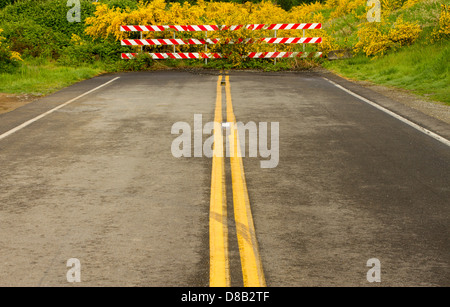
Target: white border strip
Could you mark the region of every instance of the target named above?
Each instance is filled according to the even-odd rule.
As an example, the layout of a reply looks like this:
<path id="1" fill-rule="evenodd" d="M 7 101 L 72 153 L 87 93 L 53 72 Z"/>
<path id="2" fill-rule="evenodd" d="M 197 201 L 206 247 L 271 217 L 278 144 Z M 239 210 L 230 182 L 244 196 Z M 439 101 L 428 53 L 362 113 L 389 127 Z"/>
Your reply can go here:
<path id="1" fill-rule="evenodd" d="M 376 103 L 361 96 L 353 92 L 334 82 L 324 77 L 321 77 L 338 88 L 359 99 L 378 109 L 399 120 L 408 125 L 425 134 L 446 145 L 450 147 L 450 141 L 443 137 L 429 130 L 418 125 L 399 115 L 381 106 Z"/>
<path id="2" fill-rule="evenodd" d="M 101 85 L 70 100 L 44 113 L 32 119 L 27 121 L 20 125 L 0 135 L 0 140 L 1 140 L 18 131 L 43 118 L 44 117 L 58 110 L 79 99 L 99 89 L 120 78 L 121 77 L 117 77 Z"/>

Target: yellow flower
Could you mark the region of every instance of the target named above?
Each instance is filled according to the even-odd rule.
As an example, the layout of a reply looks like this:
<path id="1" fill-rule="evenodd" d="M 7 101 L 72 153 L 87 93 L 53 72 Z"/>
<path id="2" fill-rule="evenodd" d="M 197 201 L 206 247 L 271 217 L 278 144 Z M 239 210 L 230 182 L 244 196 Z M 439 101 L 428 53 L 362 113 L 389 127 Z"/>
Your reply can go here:
<path id="1" fill-rule="evenodd" d="M 3 33 L 3 29 L 0 28 L 0 47 L 2 45 L 2 41 L 6 39 L 2 36 L 1 35 L 2 31 Z"/>
<path id="2" fill-rule="evenodd" d="M 6 40 L 6 38 L 2 36 L 1 35 L 2 31 L 3 33 L 3 29 L 0 29 L 0 46 L 3 44 L 3 50 L 6 50 L 6 54 L 9 55 L 10 60 L 21 61 L 23 61 L 21 57 L 20 53 L 14 51 L 10 51 L 10 48 L 8 44 L 4 44 L 3 43 L 4 40 Z"/>
<path id="3" fill-rule="evenodd" d="M 82 45 L 83 43 L 82 39 L 77 35 L 76 34 L 72 34 L 70 42 L 75 45 Z"/>
<path id="4" fill-rule="evenodd" d="M 13 51 L 11 53 L 10 59 L 12 60 L 19 61 L 23 61 L 23 59 L 21 57 L 20 53 Z"/>

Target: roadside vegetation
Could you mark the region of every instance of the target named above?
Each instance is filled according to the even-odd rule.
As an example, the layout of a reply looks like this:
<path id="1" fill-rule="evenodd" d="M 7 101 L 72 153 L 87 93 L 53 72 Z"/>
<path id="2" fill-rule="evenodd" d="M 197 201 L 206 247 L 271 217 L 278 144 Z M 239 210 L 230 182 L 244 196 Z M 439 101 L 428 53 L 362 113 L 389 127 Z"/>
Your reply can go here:
<path id="1" fill-rule="evenodd" d="M 67 15 L 70 8 L 65 0 L 0 0 L 0 92 L 11 93 L 36 93 L 45 95 L 75 82 L 107 72 L 187 68 L 283 70 L 302 70 L 322 66 L 346 77 L 407 89 L 424 96 L 450 104 L 450 79 L 448 59 L 450 54 L 450 0 L 381 0 L 381 22 L 367 23 L 367 0 L 333 0 L 313 1 L 291 0 L 265 1 L 253 0 L 249 2 L 236 0 L 224 2 L 199 0 L 177 1 L 100 0 L 96 2 L 81 0 L 80 22 L 68 22 Z M 208 45 L 206 52 L 219 52 L 229 54 L 228 60 L 218 60 L 154 60 L 143 54 L 132 60 L 122 60 L 119 55 L 123 52 L 140 52 L 140 47 L 121 46 L 120 39 L 140 38 L 137 32 L 120 32 L 119 25 L 173 24 L 184 25 L 213 24 L 226 25 L 264 23 L 323 23 L 323 28 L 319 30 L 306 30 L 306 36 L 323 38 L 322 44 L 306 44 L 306 52 L 323 52 L 323 59 L 276 59 L 244 59 L 240 56 L 250 51 L 274 51 L 274 44 Z M 209 33 L 209 37 L 234 39 L 244 37 L 273 37 L 273 31 L 241 31 Z M 334 50 L 347 50 L 353 53 L 353 58 L 329 61 L 327 55 Z M 303 46 L 294 44 L 277 44 L 277 51 L 303 51 Z M 185 46 L 176 46 L 176 52 L 205 52 L 204 46 Z M 298 37 L 303 35 L 301 30 L 278 30 L 277 37 Z M 204 38 L 204 32 L 177 32 L 177 38 Z M 144 32 L 144 38 L 171 38 L 173 33 Z M 146 46 L 143 51 L 162 52 L 173 52 L 173 46 L 158 46 L 150 49 Z"/>

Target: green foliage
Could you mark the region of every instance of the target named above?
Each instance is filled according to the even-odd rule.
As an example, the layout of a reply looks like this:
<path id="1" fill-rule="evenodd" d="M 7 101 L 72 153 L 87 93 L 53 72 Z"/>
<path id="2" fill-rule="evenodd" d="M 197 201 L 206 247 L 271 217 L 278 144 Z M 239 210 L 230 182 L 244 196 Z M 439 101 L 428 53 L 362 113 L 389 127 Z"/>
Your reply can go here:
<path id="1" fill-rule="evenodd" d="M 72 43 L 63 50 L 58 61 L 59 64 L 67 66 L 76 66 L 86 64 L 92 64 L 98 61 L 109 63 L 117 62 L 119 59 L 120 52 L 130 52 L 126 47 L 118 45 L 117 42 L 110 40 L 101 40 L 97 41 L 85 40 L 77 44 Z"/>
<path id="2" fill-rule="evenodd" d="M 394 22 L 400 15 L 405 21 L 410 22 L 419 22 L 422 27 L 431 27 L 435 25 L 441 11 L 441 3 L 446 1 L 421 1 L 410 7 L 392 12 L 388 17 L 388 21 Z"/>
<path id="3" fill-rule="evenodd" d="M 59 0 L 19 0 L 12 5 L 0 11 L 0 28 L 4 29 L 3 35 L 8 41 L 12 50 L 16 51 L 27 57 L 42 57 L 55 59 L 62 65 L 70 65 L 74 66 L 87 63 L 91 64 L 98 60 L 108 62 L 119 59 L 120 51 L 129 51 L 113 41 L 98 39 L 93 41 L 84 34 L 85 25 L 84 21 L 87 17 L 92 16 L 96 6 L 89 0 L 81 0 L 81 22 L 68 22 L 67 17 L 68 10 L 67 1 Z M 109 6 L 136 6 L 137 0 L 104 0 Z M 71 42 L 71 38 L 75 34 L 83 39 L 83 45 L 76 45 Z"/>
<path id="4" fill-rule="evenodd" d="M 14 0 L 0 0 L 0 9 L 1 9 L 10 4 L 12 4 L 16 1 Z"/>
<path id="5" fill-rule="evenodd" d="M 82 34 L 84 30 L 84 19 L 94 14 L 95 7 L 90 0 L 80 0 L 81 6 L 81 22 L 68 22 L 67 17 L 67 13 L 70 7 L 67 7 L 67 1 L 61 0 L 32 0 L 34 1 L 19 0 L 12 5 L 7 7 L 0 12 L 0 26 L 10 22 L 22 22 L 31 20 L 40 25 L 69 36 L 73 33 Z"/>
<path id="6" fill-rule="evenodd" d="M 10 43 L 12 50 L 20 52 L 25 56 L 58 58 L 65 47 L 69 44 L 70 38 L 73 33 L 78 33 L 83 35 L 84 27 L 83 22 L 76 22 L 70 23 L 67 19 L 67 13 L 69 9 L 66 5 L 68 1 L 50 0 L 37 0 L 31 1 L 17 0 L 14 5 L 8 6 L 0 12 L 0 28 L 4 29 L 4 35 Z M 94 12 L 94 6 L 91 1 L 81 0 L 82 17 L 82 21 Z"/>
<path id="7" fill-rule="evenodd" d="M 139 0 L 104 0 L 99 2 L 107 3 L 109 7 L 116 7 L 124 9 L 129 8 L 136 9 L 138 4 Z"/>
<path id="8" fill-rule="evenodd" d="M 38 56 L 54 57 L 58 56 L 63 47 L 68 44 L 69 41 L 65 35 L 50 28 L 39 24 L 32 20 L 22 20 L 24 21 L 11 22 L 7 23 L 3 26 L 4 30 L 4 34 L 10 43 L 11 49 L 27 56 L 40 57 Z"/>
<path id="9" fill-rule="evenodd" d="M 95 61 L 99 59 L 93 52 L 94 48 L 94 43 L 88 43 L 81 45 L 71 45 L 65 48 L 64 51 L 58 60 L 58 64 L 66 66 L 77 66 L 81 64 L 91 64 L 95 62 Z"/>
<path id="10" fill-rule="evenodd" d="M 20 66 L 19 62 L 15 61 L 16 60 L 11 59 L 11 54 L 9 50 L 0 45 L 0 72 L 12 73 L 13 72 Z"/>
<path id="11" fill-rule="evenodd" d="M 120 62 L 120 63 L 117 68 L 121 70 L 128 71 L 138 71 L 147 70 L 151 69 L 154 63 L 154 61 L 150 56 L 149 54 L 145 53 L 143 53 L 130 60 Z"/>
<path id="12" fill-rule="evenodd" d="M 12 52 L 9 43 L 7 43 L 5 37 L 4 38 L 2 34 L 4 29 L 0 29 L 0 71 L 10 73 L 16 70 L 16 68 L 20 66 L 19 65 L 18 61 L 22 60 L 19 54 L 15 53 Z"/>

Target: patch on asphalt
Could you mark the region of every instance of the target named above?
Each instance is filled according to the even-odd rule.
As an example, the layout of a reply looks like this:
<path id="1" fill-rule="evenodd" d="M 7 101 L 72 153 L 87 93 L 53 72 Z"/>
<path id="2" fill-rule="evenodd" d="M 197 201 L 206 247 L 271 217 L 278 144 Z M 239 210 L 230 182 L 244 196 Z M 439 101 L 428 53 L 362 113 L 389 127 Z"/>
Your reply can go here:
<path id="1" fill-rule="evenodd" d="M 14 94 L 0 93 L 0 114 L 5 113 L 12 111 L 37 99 L 39 96 L 27 94 Z"/>

